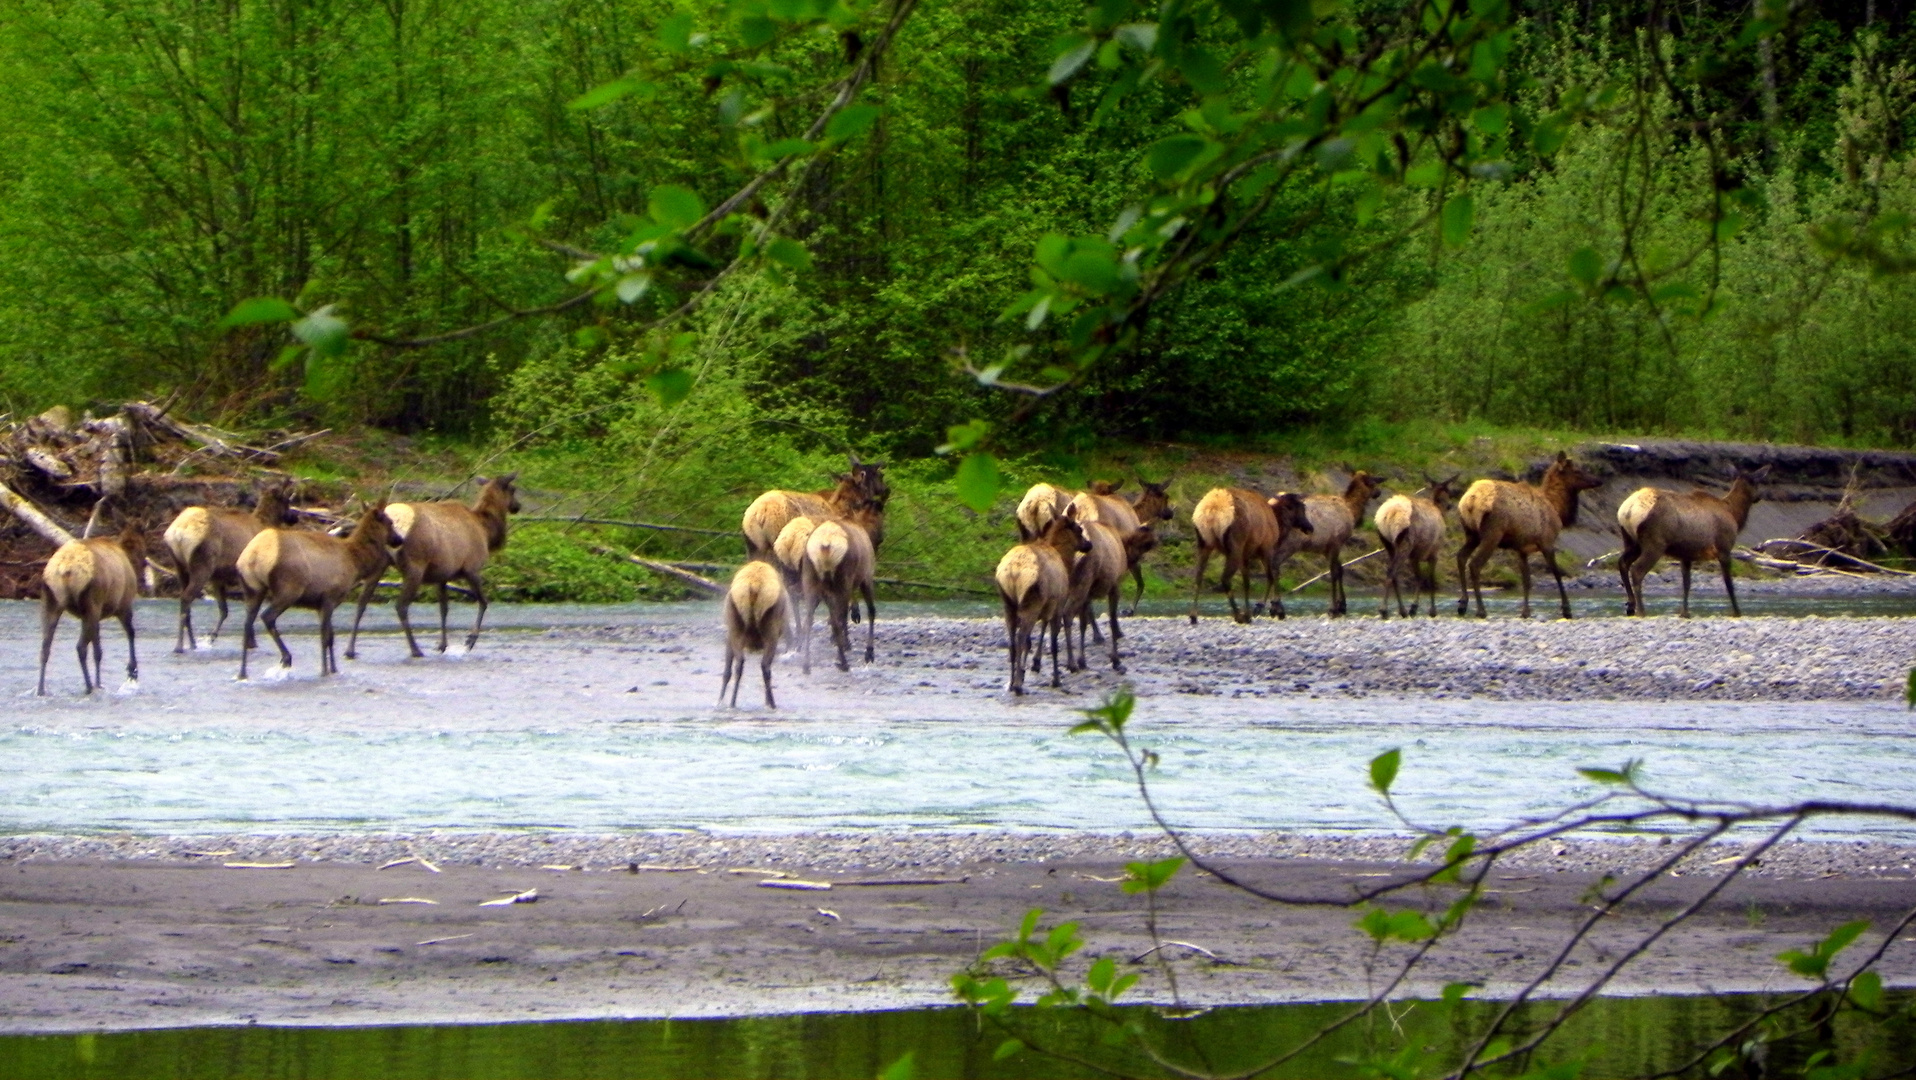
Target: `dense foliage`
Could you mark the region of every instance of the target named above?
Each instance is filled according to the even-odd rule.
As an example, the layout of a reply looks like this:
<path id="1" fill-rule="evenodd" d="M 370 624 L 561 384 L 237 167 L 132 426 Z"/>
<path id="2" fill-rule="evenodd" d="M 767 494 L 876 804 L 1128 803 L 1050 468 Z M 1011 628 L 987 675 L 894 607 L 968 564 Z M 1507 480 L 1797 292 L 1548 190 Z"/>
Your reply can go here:
<path id="1" fill-rule="evenodd" d="M 850 3 L 434 3 L 280 0 L 122 5 L 21 0 L 0 15 L 0 392 L 11 409 L 176 392 L 202 413 L 307 416 L 513 439 L 602 439 L 655 460 L 738 449 L 751 463 L 845 446 L 924 455 L 963 419 L 1019 417 L 1008 440 L 1074 447 L 1099 438 L 1234 438 L 1321 422 L 1436 420 L 1894 443 L 1916 442 L 1916 371 L 1909 365 L 1901 234 L 1916 206 L 1910 13 L 1900 2 L 1803 5 L 1474 3 L 1054 4 L 1023 0 Z M 961 373 L 966 366 L 1052 388 L 1039 400 L 1006 394 Z M 220 319 L 253 297 L 282 298 L 287 318 Z M 836 116 L 826 99 L 861 62 L 871 69 Z M 664 245 L 643 273 L 631 271 L 633 245 Z M 1350 109 L 1375 84 L 1389 111 Z M 750 194 L 723 217 L 706 210 L 742 187 Z M 1203 259 L 1176 249 L 1182 235 L 1204 240 Z"/>

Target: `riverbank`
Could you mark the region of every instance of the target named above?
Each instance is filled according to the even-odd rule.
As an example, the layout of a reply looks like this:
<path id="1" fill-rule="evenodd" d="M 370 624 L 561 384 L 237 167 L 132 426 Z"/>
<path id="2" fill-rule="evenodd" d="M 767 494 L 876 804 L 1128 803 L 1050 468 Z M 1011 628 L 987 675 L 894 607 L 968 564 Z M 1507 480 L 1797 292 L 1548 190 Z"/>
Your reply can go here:
<path id="1" fill-rule="evenodd" d="M 230 869 L 225 862 L 269 861 L 286 848 L 237 838 L 231 854 L 186 855 L 169 841 L 147 840 L 152 857 L 114 860 L 50 857 L 58 841 L 14 842 L 1 860 L 0 1031 L 19 1033 L 247 1023 L 306 1025 L 475 1022 L 600 1017 L 691 1017 L 949 1005 L 947 981 L 1035 906 L 1080 922 L 1088 941 L 1083 963 L 1106 956 L 1140 975 L 1140 999 L 1172 1000 L 1137 898 L 1118 889 L 1124 859 L 1162 854 L 1160 840 L 1110 836 L 862 836 L 723 839 L 646 836 L 567 840 L 431 837 L 358 841 L 366 850 L 436 852 L 433 862 L 299 861 L 288 869 Z M 1396 945 L 1376 959 L 1341 901 L 1404 872 L 1403 841 L 1270 837 L 1210 845 L 1235 875 L 1319 903 L 1271 905 L 1189 869 L 1164 890 L 1157 915 L 1166 959 L 1184 1001 L 1214 1005 L 1359 998 L 1407 949 Z M 1874 920 L 1856 952 L 1874 947 L 1916 899 L 1909 846 L 1799 843 L 1788 845 L 1625 970 L 1608 991 L 1627 995 L 1775 991 L 1808 986 L 1773 959 L 1855 917 Z M 1403 992 L 1434 996 L 1447 981 L 1480 981 L 1482 996 L 1506 995 L 1535 975 L 1581 918 L 1601 873 L 1627 874 L 1669 847 L 1594 841 L 1570 843 L 1501 868 L 1465 931 L 1439 948 Z M 1713 883 L 1726 849 L 1708 849 L 1609 920 L 1546 990 L 1571 995 L 1632 940 Z M 1880 965 L 1887 986 L 1916 985 L 1916 947 L 1895 942 Z M 483 907 L 483 903 L 536 890 L 536 902 Z M 1410 894 L 1404 904 L 1442 906 L 1444 896 Z M 328 841 L 297 840 L 306 859 Z M 832 888 L 767 888 L 797 880 Z"/>

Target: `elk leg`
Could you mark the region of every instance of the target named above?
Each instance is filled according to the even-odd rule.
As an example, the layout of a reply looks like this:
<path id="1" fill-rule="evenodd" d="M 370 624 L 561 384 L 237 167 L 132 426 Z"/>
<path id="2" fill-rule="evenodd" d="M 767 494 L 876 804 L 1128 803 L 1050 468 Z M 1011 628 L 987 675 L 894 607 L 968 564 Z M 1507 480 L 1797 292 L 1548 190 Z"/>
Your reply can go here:
<path id="1" fill-rule="evenodd" d="M 837 668 L 842 671 L 849 671 L 849 626 L 850 596 L 834 591 L 828 601 L 830 614 L 833 642 L 837 652 Z"/>
<path id="2" fill-rule="evenodd" d="M 1236 549 L 1228 548 L 1224 552 L 1225 564 L 1221 577 L 1234 621 L 1240 623 L 1247 623 L 1251 617 L 1247 567 Z M 1241 612 L 1237 599 L 1236 587 L 1231 583 L 1234 573 L 1244 580 L 1244 608 Z"/>
<path id="3" fill-rule="evenodd" d="M 1692 559 L 1679 559 L 1682 584 L 1682 600 L 1678 617 L 1687 619 L 1691 617 L 1688 605 L 1691 590 L 1692 574 Z"/>
<path id="4" fill-rule="evenodd" d="M 1059 630 L 1063 621 L 1062 616 L 1054 616 L 1052 620 L 1051 639 L 1051 660 L 1052 678 L 1051 685 L 1055 688 L 1062 688 L 1061 672 L 1059 668 L 1057 655 Z"/>
<path id="5" fill-rule="evenodd" d="M 84 693 L 89 696 L 92 692 L 94 687 L 88 667 L 88 648 L 92 629 L 86 616 L 81 615 L 81 630 L 76 649 L 79 664 L 83 677 Z"/>
<path id="6" fill-rule="evenodd" d="M 1282 598 L 1281 579 L 1281 570 L 1284 559 L 1276 557 L 1268 551 L 1263 558 L 1267 582 L 1266 605 L 1267 612 L 1277 619 L 1282 620 L 1286 618 L 1286 613 Z"/>
<path id="7" fill-rule="evenodd" d="M 1722 575 L 1732 611 L 1733 617 L 1740 617 L 1740 610 L 1734 589 L 1732 574 L 1731 556 L 1723 553 L 1719 558 Z"/>
<path id="8" fill-rule="evenodd" d="M 1468 598 L 1474 592 L 1476 613 L 1479 618 L 1488 618 L 1483 598 L 1481 579 L 1483 568 L 1498 549 L 1501 539 L 1501 534 L 1490 533 L 1481 535 L 1476 541 L 1476 548 L 1469 556 L 1466 600 L 1460 603 L 1459 615 L 1468 614 Z M 1460 569 L 1464 569 L 1464 561 L 1460 553 Z M 1527 612 L 1528 590 L 1526 586 L 1525 596 Z M 1527 580 L 1528 569 L 1525 564 L 1524 571 Z"/>
<path id="9" fill-rule="evenodd" d="M 1006 690 L 1015 693 L 1019 692 L 1020 677 L 1022 673 L 1022 659 L 1019 648 L 1020 622 L 1014 602 L 1008 598 L 1001 597 L 1003 605 L 1006 626 L 1008 655 L 1011 673 Z"/>
<path id="10" fill-rule="evenodd" d="M 117 616 L 124 630 L 128 646 L 128 657 L 127 678 L 131 681 L 138 681 L 138 665 L 135 644 L 135 633 L 132 618 L 132 613 L 130 606 L 127 611 Z"/>
<path id="11" fill-rule="evenodd" d="M 1198 550 L 1194 578 L 1194 586 L 1192 602 L 1188 614 L 1189 623 L 1195 626 L 1198 620 L 1198 609 L 1206 565 L 1212 553 L 1211 549 L 1200 543 Z"/>
<path id="12" fill-rule="evenodd" d="M 417 644 L 409 619 L 409 608 L 423 585 L 424 566 L 415 568 L 409 567 L 405 570 L 399 593 L 395 600 L 395 611 L 404 631 L 412 658 L 423 658 L 424 654 Z"/>
<path id="13" fill-rule="evenodd" d="M 372 574 L 366 581 L 362 589 L 360 597 L 356 605 L 353 623 L 348 646 L 345 655 L 347 659 L 357 659 L 357 638 L 363 616 L 383 574 L 383 568 L 380 572 Z M 249 648 L 254 643 L 249 642 Z"/>
<path id="14" fill-rule="evenodd" d="M 809 675 L 811 671 L 811 633 L 817 606 L 824 598 L 815 586 L 807 592 L 805 599 L 806 612 L 801 635 L 803 640 L 802 649 L 803 653 L 802 668 L 803 673 Z"/>
<path id="15" fill-rule="evenodd" d="M 868 581 L 861 583 L 860 588 L 865 603 L 868 638 L 864 659 L 866 663 L 875 663 L 875 605 L 873 584 Z"/>
<path id="16" fill-rule="evenodd" d="M 1128 617 L 1134 615 L 1139 607 L 1144 589 L 1144 585 L 1141 562 L 1133 564 L 1130 568 L 1130 572 L 1135 582 L 1136 589 L 1133 601 L 1129 609 L 1123 613 Z"/>
<path id="17" fill-rule="evenodd" d="M 1532 578 L 1528 555 L 1519 548 L 1514 553 L 1517 562 L 1523 594 L 1519 617 L 1523 619 L 1531 618 L 1530 598 L 1532 587 Z"/>
<path id="18" fill-rule="evenodd" d="M 1396 584 L 1399 572 L 1399 558 L 1395 549 L 1388 543 L 1383 543 L 1388 557 L 1386 577 L 1381 590 L 1380 601 L 1380 619 L 1388 620 L 1389 606 L 1393 585 Z M 1401 586 L 1397 588 L 1399 603 L 1399 615 L 1403 614 L 1402 609 Z"/>
<path id="19" fill-rule="evenodd" d="M 1456 558 L 1457 574 L 1460 586 L 1460 598 L 1458 602 L 1457 613 L 1460 617 L 1468 615 L 1470 594 L 1470 579 L 1467 568 L 1467 558 L 1478 543 L 1478 537 L 1466 528 L 1464 541 L 1457 551 Z"/>
<path id="20" fill-rule="evenodd" d="M 1644 614 L 1641 610 L 1640 593 L 1634 588 L 1632 569 L 1642 551 L 1635 543 L 1626 540 L 1619 562 L 1619 571 L 1625 595 L 1625 616 Z"/>
<path id="21" fill-rule="evenodd" d="M 45 696 L 46 692 L 45 683 L 47 666 L 56 629 L 61 613 L 61 607 L 50 593 L 43 593 L 42 618 L 43 639 L 40 654 L 38 688 L 36 692 L 38 696 Z"/>
<path id="22" fill-rule="evenodd" d="M 776 648 L 766 648 L 763 652 L 761 664 L 761 670 L 765 695 L 765 703 L 767 707 L 773 709 L 777 708 L 772 688 L 772 667 L 776 652 Z M 740 678 L 741 683 L 743 674 L 741 669 Z M 744 662 L 741 658 L 741 667 Z"/>
<path id="23" fill-rule="evenodd" d="M 1119 636 L 1118 613 L 1122 590 L 1121 578 L 1119 583 L 1113 586 L 1108 596 L 1107 608 L 1111 631 L 1110 636 L 1110 655 L 1113 670 L 1121 674 L 1125 671 L 1120 659 L 1118 645 Z"/>
<path id="24" fill-rule="evenodd" d="M 261 618 L 280 655 L 282 668 L 292 668 L 292 656 L 277 628 L 277 618 L 287 609 L 276 604 L 268 604 Z"/>
<path id="25" fill-rule="evenodd" d="M 489 604 L 486 598 L 482 578 L 478 571 L 462 574 L 464 580 L 473 591 L 478 608 L 474 627 L 467 637 L 465 647 L 469 650 L 474 648 L 482 630 L 484 620 Z M 442 588 L 442 614 L 444 604 Z"/>
<path id="26" fill-rule="evenodd" d="M 1540 553 L 1545 565 L 1553 575 L 1559 592 L 1562 616 L 1565 620 L 1573 617 L 1561 568 L 1558 563 L 1557 554 L 1553 548 L 1545 548 Z"/>
<path id="27" fill-rule="evenodd" d="M 1424 583 L 1428 598 L 1428 617 L 1435 619 L 1438 615 L 1437 589 L 1438 585 L 1438 552 L 1434 547 L 1425 562 L 1424 571 Z M 1411 615 L 1417 615 L 1416 605 L 1413 601 Z"/>
<path id="28" fill-rule="evenodd" d="M 189 568 L 182 582 L 180 600 L 180 612 L 174 652 L 178 654 L 197 647 L 196 639 L 192 628 L 191 607 L 198 594 L 193 587 L 192 575 Z"/>
<path id="29" fill-rule="evenodd" d="M 1346 614 L 1346 599 L 1344 591 L 1343 565 L 1337 552 L 1332 552 L 1326 555 L 1329 568 L 1332 598 L 1330 614 L 1334 617 Z"/>
<path id="30" fill-rule="evenodd" d="M 731 681 L 731 694 L 730 707 L 737 708 L 737 698 L 742 686 L 746 654 L 743 648 L 736 650 L 736 655 L 729 670 L 736 675 Z"/>
<path id="31" fill-rule="evenodd" d="M 257 641 L 254 632 L 254 623 L 258 615 L 265 593 L 253 594 L 249 592 L 245 596 L 246 611 L 242 648 L 242 664 L 239 678 L 245 681 L 248 677 L 248 662 L 251 650 L 257 647 Z"/>
<path id="32" fill-rule="evenodd" d="M 447 651 L 449 643 L 448 621 L 449 613 L 448 582 L 440 582 L 437 586 L 437 601 L 441 624 L 441 635 L 437 651 L 442 654 Z"/>
<path id="33" fill-rule="evenodd" d="M 723 708 L 726 704 L 727 691 L 732 681 L 736 649 L 728 633 L 728 639 L 724 658 L 721 691 L 718 697 L 718 705 Z"/>

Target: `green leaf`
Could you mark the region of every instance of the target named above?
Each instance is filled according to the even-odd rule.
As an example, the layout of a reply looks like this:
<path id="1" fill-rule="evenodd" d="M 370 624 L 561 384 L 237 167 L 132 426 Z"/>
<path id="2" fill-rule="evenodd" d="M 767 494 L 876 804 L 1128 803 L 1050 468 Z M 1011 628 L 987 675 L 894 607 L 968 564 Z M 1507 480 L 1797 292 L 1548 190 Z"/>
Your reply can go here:
<path id="1" fill-rule="evenodd" d="M 1500 102 L 1476 110 L 1472 115 L 1472 121 L 1478 129 L 1490 135 L 1500 135 L 1508 131 L 1509 119 L 1509 105 Z"/>
<path id="2" fill-rule="evenodd" d="M 1599 783 L 1615 785 L 1621 785 L 1630 783 L 1630 777 L 1624 773 L 1614 770 L 1598 768 L 1579 768 L 1578 772 L 1586 778 Z"/>
<path id="3" fill-rule="evenodd" d="M 1055 86 L 1068 80 L 1080 70 L 1091 58 L 1096 48 L 1096 40 L 1087 35 L 1075 34 L 1060 38 L 1055 45 L 1055 58 L 1047 73 L 1048 84 Z"/>
<path id="4" fill-rule="evenodd" d="M 692 15 L 687 12 L 679 12 L 669 17 L 659 26 L 658 39 L 661 46 L 670 52 L 683 55 L 690 52 L 693 21 Z"/>
<path id="5" fill-rule="evenodd" d="M 985 513 L 995 502 L 1001 486 L 1001 477 L 998 464 L 994 456 L 987 452 L 976 452 L 965 457 L 957 470 L 956 483 L 958 498 L 966 506 L 979 513 Z"/>
<path id="6" fill-rule="evenodd" d="M 1881 1011 L 1883 999 L 1883 988 L 1881 975 L 1872 969 L 1860 972 L 1851 979 L 1848 992 L 1852 1001 L 1859 1007 L 1872 1012 Z"/>
<path id="7" fill-rule="evenodd" d="M 652 283 L 650 273 L 633 273 L 622 276 L 615 287 L 616 294 L 621 301 L 627 304 L 634 303 L 648 292 Z"/>
<path id="8" fill-rule="evenodd" d="M 882 109 L 878 106 L 866 103 L 853 103 L 835 113 L 827 123 L 824 133 L 827 138 L 840 141 L 848 140 L 864 132 L 873 126 L 882 113 Z"/>
<path id="9" fill-rule="evenodd" d="M 1179 69 L 1186 80 L 1198 92 L 1207 96 L 1221 94 L 1229 87 L 1223 66 L 1211 52 L 1200 47 L 1186 47 Z"/>
<path id="10" fill-rule="evenodd" d="M 777 36 L 778 30 L 776 23 L 763 16 L 754 15 L 741 18 L 738 23 L 738 30 L 741 41 L 747 49 L 756 49 L 770 43 Z"/>
<path id="11" fill-rule="evenodd" d="M 993 1061 L 1002 1061 L 1014 1056 L 1025 1049 L 1025 1044 L 1017 1038 L 1009 1038 L 1000 1043 L 993 1054 Z"/>
<path id="12" fill-rule="evenodd" d="M 218 323 L 218 329 L 226 330 L 244 326 L 272 323 L 291 322 L 299 318 L 299 313 L 291 304 L 279 298 L 263 297 L 241 301 Z"/>
<path id="13" fill-rule="evenodd" d="M 1126 864 L 1126 876 L 1120 887 L 1124 893 L 1156 892 L 1169 882 L 1187 861 L 1183 856 L 1177 856 L 1153 862 L 1134 862 Z"/>
<path id="14" fill-rule="evenodd" d="M 305 352 L 306 346 L 302 344 L 290 344 L 281 349 L 273 361 L 269 362 L 269 369 L 276 372 L 286 369 Z"/>
<path id="15" fill-rule="evenodd" d="M 1369 769 L 1371 786 L 1381 794 L 1387 795 L 1401 765 L 1401 749 L 1394 748 L 1379 755 L 1372 760 Z"/>
<path id="16" fill-rule="evenodd" d="M 1567 134 L 1567 124 L 1561 117 L 1552 116 L 1538 124 L 1531 137 L 1532 146 L 1538 155 L 1545 157 L 1553 156 L 1562 146 Z"/>
<path id="17" fill-rule="evenodd" d="M 1198 158 L 1206 149 L 1207 141 L 1203 136 L 1186 134 L 1172 136 L 1158 141 L 1147 151 L 1147 162 L 1154 175 L 1161 181 L 1167 181 L 1173 178 Z"/>
<path id="18" fill-rule="evenodd" d="M 596 325 L 588 325 L 577 330 L 573 335 L 574 346 L 583 351 L 593 351 L 609 343 L 609 337 L 604 329 Z"/>
<path id="19" fill-rule="evenodd" d="M 1447 199 L 1442 211 L 1442 236 L 1445 244 L 1452 247 L 1461 247 L 1467 242 L 1472 225 L 1473 205 L 1471 196 L 1463 193 Z"/>
<path id="20" fill-rule="evenodd" d="M 576 111 L 585 111 L 603 106 L 630 96 L 637 96 L 644 100 L 649 100 L 656 96 L 656 86 L 646 82 L 625 78 L 603 84 L 568 102 L 567 108 Z"/>
<path id="21" fill-rule="evenodd" d="M 649 213 L 656 222 L 681 230 L 699 221 L 706 212 L 705 206 L 697 194 L 679 185 L 666 184 L 655 187 L 651 192 L 648 205 Z"/>
<path id="22" fill-rule="evenodd" d="M 1143 53 L 1149 54 L 1154 50 L 1158 36 L 1158 25 L 1154 23 L 1128 23 L 1116 27 L 1113 33 L 1114 39 Z"/>
<path id="23" fill-rule="evenodd" d="M 1592 247 L 1583 247 L 1574 252 L 1569 258 L 1568 267 L 1570 275 L 1587 289 L 1594 287 L 1602 271 L 1602 262 L 1600 257 Z"/>
<path id="24" fill-rule="evenodd" d="M 305 343 L 316 356 L 327 358 L 337 357 L 344 352 L 350 338 L 350 329 L 345 321 L 332 314 L 334 306 L 328 305 L 293 323 L 292 330 L 296 338 Z"/>
<path id="25" fill-rule="evenodd" d="M 694 375 L 689 368 L 675 366 L 658 371 L 645 380 L 645 386 L 662 405 L 669 407 L 683 401 L 690 393 L 694 384 Z"/>
<path id="26" fill-rule="evenodd" d="M 756 152 L 756 156 L 763 159 L 774 161 L 797 155 L 809 154 L 816 150 L 816 146 L 810 141 L 800 138 L 786 138 L 771 143 L 762 147 Z"/>
<path id="27" fill-rule="evenodd" d="M 878 1080 L 915 1080 L 917 1073 L 915 1063 L 914 1052 L 909 1051 L 878 1074 Z"/>
<path id="28" fill-rule="evenodd" d="M 809 271 L 813 265 L 809 251 L 797 241 L 787 237 L 777 237 L 765 247 L 766 256 L 773 261 L 796 271 Z"/>

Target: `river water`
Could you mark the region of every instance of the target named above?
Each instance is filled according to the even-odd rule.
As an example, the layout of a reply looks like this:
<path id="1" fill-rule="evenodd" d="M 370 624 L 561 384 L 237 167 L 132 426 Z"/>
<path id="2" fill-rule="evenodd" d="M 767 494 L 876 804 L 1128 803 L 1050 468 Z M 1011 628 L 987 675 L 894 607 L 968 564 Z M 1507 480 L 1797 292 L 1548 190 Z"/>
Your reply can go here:
<path id="1" fill-rule="evenodd" d="M 713 605 L 498 606 L 475 654 L 405 661 L 387 609 L 368 615 L 376 630 L 338 679 L 316 679 L 311 615 L 288 615 L 294 676 L 237 683 L 236 632 L 192 656 L 171 655 L 172 601 L 142 604 L 143 678 L 138 686 L 81 700 L 72 656 L 73 623 L 62 624 L 44 700 L 32 695 L 39 615 L 35 604 L 0 604 L 0 687 L 9 708 L 0 735 L 0 830 L 13 833 L 125 830 L 158 833 L 697 829 L 731 834 L 854 829 L 1150 829 L 1124 762 L 1102 738 L 1064 734 L 1095 695 L 1039 694 L 1014 706 L 996 691 L 997 670 L 958 672 L 942 683 L 887 663 L 806 677 L 780 661 L 781 710 L 714 708 L 720 651 Z M 1401 831 L 1365 785 L 1367 761 L 1380 750 L 1402 746 L 1401 807 L 1424 823 L 1485 828 L 1594 794 L 1575 768 L 1645 758 L 1649 783 L 1673 794 L 1776 801 L 1818 797 L 1916 802 L 1916 749 L 1900 702 L 1519 701 L 1161 695 L 1140 699 L 1135 735 L 1163 757 L 1153 789 L 1175 823 L 1206 830 Z M 1852 820 L 1818 825 L 1819 836 L 1916 840 L 1909 828 Z M 987 606 L 891 605 L 880 615 L 986 615 Z M 108 684 L 118 686 L 125 647 L 115 625 L 105 631 Z M 665 636 L 643 651 L 610 629 L 637 625 Z M 740 704 L 759 698 L 755 662 Z"/>

